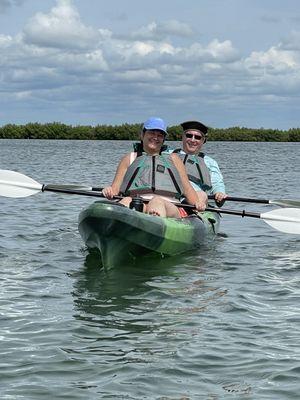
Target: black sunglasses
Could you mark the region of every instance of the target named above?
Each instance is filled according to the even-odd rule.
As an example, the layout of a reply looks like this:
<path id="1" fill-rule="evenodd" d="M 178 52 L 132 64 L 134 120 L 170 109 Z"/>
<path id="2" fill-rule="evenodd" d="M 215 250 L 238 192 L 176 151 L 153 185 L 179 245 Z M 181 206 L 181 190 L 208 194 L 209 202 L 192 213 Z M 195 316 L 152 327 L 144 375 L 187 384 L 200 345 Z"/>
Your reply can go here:
<path id="1" fill-rule="evenodd" d="M 190 139 L 194 137 L 194 139 L 199 140 L 199 141 L 203 139 L 205 137 L 202 135 L 198 135 L 190 133 L 185 133 L 186 138 L 190 138 Z"/>

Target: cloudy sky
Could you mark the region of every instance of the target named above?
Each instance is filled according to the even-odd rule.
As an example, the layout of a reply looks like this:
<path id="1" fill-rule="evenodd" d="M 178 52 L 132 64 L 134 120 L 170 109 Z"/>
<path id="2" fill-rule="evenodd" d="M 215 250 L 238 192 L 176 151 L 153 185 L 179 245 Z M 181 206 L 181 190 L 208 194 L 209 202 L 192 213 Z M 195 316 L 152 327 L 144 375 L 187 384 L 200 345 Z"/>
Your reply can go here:
<path id="1" fill-rule="evenodd" d="M 150 116 L 161 116 L 171 125 L 190 119 L 198 119 L 212 127 L 242 126 L 287 129 L 300 126 L 300 0 L 109 0 L 0 0 L 0 124 L 59 121 L 69 124 L 112 124 L 141 122 Z"/>

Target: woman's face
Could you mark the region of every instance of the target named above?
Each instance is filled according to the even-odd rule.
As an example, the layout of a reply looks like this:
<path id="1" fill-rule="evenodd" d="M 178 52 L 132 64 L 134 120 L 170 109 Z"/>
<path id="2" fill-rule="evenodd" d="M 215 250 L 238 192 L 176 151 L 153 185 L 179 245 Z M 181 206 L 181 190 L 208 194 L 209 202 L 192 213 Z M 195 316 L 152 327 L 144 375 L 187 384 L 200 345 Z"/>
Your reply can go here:
<path id="1" fill-rule="evenodd" d="M 149 153 L 150 154 L 159 154 L 161 148 L 163 144 L 165 139 L 165 135 L 162 131 L 158 130 L 146 130 L 146 131 L 142 133 L 143 149 L 144 147 L 145 152 Z"/>

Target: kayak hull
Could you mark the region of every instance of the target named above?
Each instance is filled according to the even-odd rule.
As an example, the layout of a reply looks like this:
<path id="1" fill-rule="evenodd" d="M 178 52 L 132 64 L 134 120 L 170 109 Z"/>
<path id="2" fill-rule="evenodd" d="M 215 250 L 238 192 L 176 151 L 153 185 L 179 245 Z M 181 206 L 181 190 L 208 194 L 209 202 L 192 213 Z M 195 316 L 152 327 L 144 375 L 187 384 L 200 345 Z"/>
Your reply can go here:
<path id="1" fill-rule="evenodd" d="M 207 239 L 211 239 L 218 232 L 219 224 L 219 214 L 212 212 L 206 212 L 180 219 L 174 218 L 162 218 L 135 211 L 114 202 L 105 200 L 95 202 L 86 208 L 80 213 L 78 226 L 80 234 L 87 247 L 92 249 L 96 248 L 100 250 L 103 267 L 112 267 L 154 252 L 163 255 L 172 256 L 200 248 Z"/>

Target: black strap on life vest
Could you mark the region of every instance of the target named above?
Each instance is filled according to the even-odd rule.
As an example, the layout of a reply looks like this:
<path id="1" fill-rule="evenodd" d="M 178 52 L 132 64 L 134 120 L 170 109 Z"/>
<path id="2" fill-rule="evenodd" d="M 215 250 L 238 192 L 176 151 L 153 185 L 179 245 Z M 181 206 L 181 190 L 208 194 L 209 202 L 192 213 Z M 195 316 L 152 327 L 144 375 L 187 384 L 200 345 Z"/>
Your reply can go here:
<path id="1" fill-rule="evenodd" d="M 203 183 L 203 175 L 200 168 L 198 163 L 195 163 L 196 165 L 197 170 L 199 174 L 201 180 Z M 185 156 L 183 160 L 183 164 L 186 164 L 187 159 L 189 155 L 185 153 Z M 205 154 L 201 152 L 196 156 L 203 158 L 204 159 Z M 180 153 L 181 151 L 181 149 L 180 148 L 173 150 L 173 153 Z"/>
<path id="2" fill-rule="evenodd" d="M 143 152 L 143 143 L 141 142 L 137 142 L 133 144 L 133 148 L 134 152 L 138 153 L 137 154 L 137 157 L 141 156 Z"/>
<path id="3" fill-rule="evenodd" d="M 187 159 L 189 155 L 188 155 L 186 152 L 183 160 L 183 164 L 186 164 Z M 182 151 L 180 150 L 182 149 L 178 148 L 174 150 L 173 153 L 179 153 Z"/>
<path id="4" fill-rule="evenodd" d="M 196 167 L 199 174 L 199 176 L 201 180 L 202 184 L 203 182 L 203 175 L 200 168 L 198 163 L 196 163 Z"/>
<path id="5" fill-rule="evenodd" d="M 180 196 L 182 193 L 182 192 L 177 182 L 171 169 L 169 168 L 167 168 L 167 169 L 172 180 L 175 188 L 176 190 L 179 194 Z"/>
<path id="6" fill-rule="evenodd" d="M 133 182 L 140 168 L 141 167 L 137 167 L 130 179 L 126 187 L 124 194 L 127 195 L 128 190 Z"/>
<path id="7" fill-rule="evenodd" d="M 151 188 L 152 192 L 155 192 L 155 156 L 152 156 L 152 175 Z"/>

